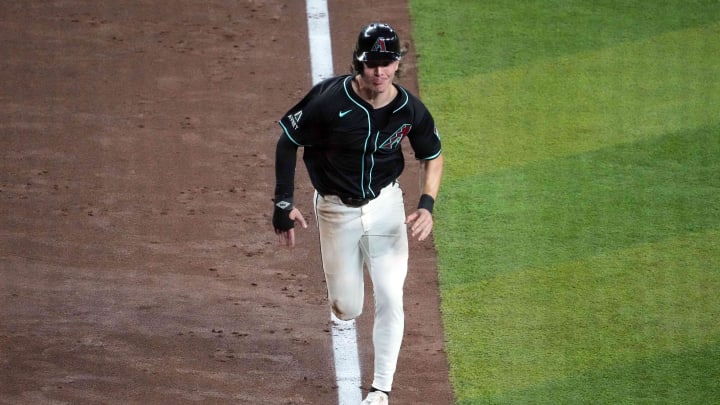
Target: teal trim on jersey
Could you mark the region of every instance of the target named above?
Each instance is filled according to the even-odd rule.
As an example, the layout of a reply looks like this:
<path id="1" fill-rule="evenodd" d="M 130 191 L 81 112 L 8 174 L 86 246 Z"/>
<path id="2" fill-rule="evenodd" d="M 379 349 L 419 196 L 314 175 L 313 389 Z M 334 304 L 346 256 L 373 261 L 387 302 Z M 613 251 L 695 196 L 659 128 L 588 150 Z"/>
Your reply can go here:
<path id="1" fill-rule="evenodd" d="M 352 76 L 348 76 L 343 83 L 343 88 L 348 98 L 365 112 L 367 117 L 368 133 L 364 143 L 362 159 L 361 164 L 361 184 L 362 198 L 366 198 L 365 183 L 365 157 L 367 153 L 367 148 L 368 142 L 372 135 L 371 129 L 371 119 L 369 111 L 362 105 L 355 100 L 350 94 L 348 90 L 348 81 L 352 80 Z M 372 190 L 370 186 L 371 183 L 369 182 L 367 187 L 374 198 L 375 194 Z M 370 179 L 372 178 L 370 175 Z M 372 172 L 372 166 L 371 169 Z"/>
<path id="2" fill-rule="evenodd" d="M 371 155 L 371 169 L 370 167 L 368 186 L 369 190 L 373 195 L 373 197 L 376 197 L 376 195 L 373 191 L 371 187 L 372 181 L 372 174 L 374 170 L 374 165 L 375 163 L 374 158 L 375 152 L 379 151 L 378 150 L 378 146 L 377 145 L 381 131 L 379 130 L 378 130 L 375 135 L 374 148 L 373 152 Z"/>
<path id="3" fill-rule="evenodd" d="M 282 122 L 279 122 L 279 124 L 283 130 L 284 133 L 291 141 L 292 142 L 298 146 L 304 146 L 296 141 L 289 133 L 287 129 Z"/>
<path id="4" fill-rule="evenodd" d="M 408 104 L 409 100 L 409 96 L 405 90 L 405 89 L 399 86 L 396 86 L 402 93 L 404 97 L 404 101 L 398 108 L 393 111 L 393 114 L 397 112 L 403 108 Z"/>
<path id="5" fill-rule="evenodd" d="M 424 160 L 428 161 L 429 160 L 433 160 L 440 156 L 442 153 L 442 149 L 435 154 L 431 156 L 424 158 L 423 158 L 419 160 Z"/>

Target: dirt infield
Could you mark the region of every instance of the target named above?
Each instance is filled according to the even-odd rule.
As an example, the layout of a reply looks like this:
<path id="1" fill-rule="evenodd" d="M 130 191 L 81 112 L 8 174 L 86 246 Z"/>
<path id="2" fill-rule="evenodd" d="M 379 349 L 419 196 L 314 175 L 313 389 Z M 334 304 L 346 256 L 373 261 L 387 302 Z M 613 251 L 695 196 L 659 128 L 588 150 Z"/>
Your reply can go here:
<path id="1" fill-rule="evenodd" d="M 280 132 L 275 121 L 310 85 L 304 2 L 275 0 L 132 2 L 66 0 L 50 2 L 8 2 L 0 12 L 0 194 L 0 404 L 82 403 L 156 403 L 337 404 L 328 308 L 314 227 L 299 233 L 298 249 L 280 248 L 270 226 L 274 144 Z M 406 294 L 406 334 L 392 404 L 452 404 L 440 320 L 433 244 L 413 242 Z M 336 73 L 345 72 L 355 35 L 362 25 L 377 18 L 390 22 L 409 41 L 409 22 L 406 5 L 374 1 L 329 2 Z M 364 388 L 369 387 L 371 374 L 370 340 L 371 302 L 357 324 Z M 309 212 L 311 191 L 304 168 L 298 168 L 297 203 Z M 404 183 L 410 206 L 416 201 L 415 170 L 411 157 Z M 417 93 L 412 48 L 403 84 Z"/>

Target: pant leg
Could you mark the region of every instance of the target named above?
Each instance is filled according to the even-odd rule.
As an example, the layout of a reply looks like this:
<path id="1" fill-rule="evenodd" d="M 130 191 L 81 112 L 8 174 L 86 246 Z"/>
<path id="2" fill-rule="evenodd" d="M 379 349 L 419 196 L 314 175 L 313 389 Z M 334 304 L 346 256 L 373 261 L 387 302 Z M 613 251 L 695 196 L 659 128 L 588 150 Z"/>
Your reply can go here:
<path id="1" fill-rule="evenodd" d="M 343 205 L 334 200 L 325 198 L 316 193 L 314 201 L 316 217 L 319 231 L 322 262 L 325 275 L 329 302 L 334 315 L 343 321 L 353 319 L 361 314 L 364 300 L 364 291 L 363 268 L 364 258 L 360 246 L 360 242 L 363 232 L 360 209 Z"/>
<path id="2" fill-rule="evenodd" d="M 364 212 L 363 218 L 366 228 L 366 235 L 363 239 L 363 247 L 366 252 L 368 269 L 373 285 L 375 304 L 375 315 L 373 333 L 374 356 L 375 358 L 373 387 L 385 391 L 391 390 L 404 332 L 403 288 L 407 273 L 408 253 L 408 243 L 402 194 L 400 187 L 396 184 L 383 190 L 381 194 Z"/>

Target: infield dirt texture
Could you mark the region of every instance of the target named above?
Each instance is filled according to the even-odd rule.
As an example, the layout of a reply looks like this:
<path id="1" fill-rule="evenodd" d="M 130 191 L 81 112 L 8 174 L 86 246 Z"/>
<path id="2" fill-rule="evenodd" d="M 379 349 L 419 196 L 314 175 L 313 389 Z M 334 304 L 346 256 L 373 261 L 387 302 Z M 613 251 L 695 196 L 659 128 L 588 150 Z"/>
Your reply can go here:
<path id="1" fill-rule="evenodd" d="M 336 404 L 337 398 L 328 309 L 314 221 L 298 234 L 300 246 L 293 251 L 279 246 L 270 224 L 274 145 L 280 132 L 276 121 L 311 85 L 305 6 L 304 1 L 225 1 L 129 2 L 68 0 L 60 2 L 6 2 L 0 11 L 0 279 L 0 404 L 73 403 L 144 403 Z M 393 396 L 393 404 L 452 404 L 440 320 L 433 242 L 411 243 L 410 274 L 406 286 L 406 334 Z M 361 26 L 375 19 L 389 22 L 412 45 L 406 4 L 375 1 L 329 2 L 335 73 L 346 73 L 354 40 Z M 358 327 L 363 389 L 371 385 L 371 292 Z M 298 166 L 296 204 L 311 213 L 311 190 L 304 167 Z M 403 181 L 410 206 L 417 200 L 416 166 L 411 156 Z M 412 46 L 402 83 L 417 94 Z"/>

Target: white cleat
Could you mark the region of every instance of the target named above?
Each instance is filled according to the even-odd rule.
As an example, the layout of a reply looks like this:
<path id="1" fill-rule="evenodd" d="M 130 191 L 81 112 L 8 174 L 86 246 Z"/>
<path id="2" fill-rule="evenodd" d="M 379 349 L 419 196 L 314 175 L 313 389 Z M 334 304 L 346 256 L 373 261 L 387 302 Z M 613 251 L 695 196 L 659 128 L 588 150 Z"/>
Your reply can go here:
<path id="1" fill-rule="evenodd" d="M 383 392 L 379 391 L 375 391 L 368 394 L 368 395 L 362 403 L 362 405 L 388 405 L 389 403 L 388 395 Z"/>

